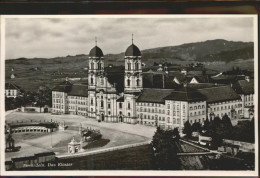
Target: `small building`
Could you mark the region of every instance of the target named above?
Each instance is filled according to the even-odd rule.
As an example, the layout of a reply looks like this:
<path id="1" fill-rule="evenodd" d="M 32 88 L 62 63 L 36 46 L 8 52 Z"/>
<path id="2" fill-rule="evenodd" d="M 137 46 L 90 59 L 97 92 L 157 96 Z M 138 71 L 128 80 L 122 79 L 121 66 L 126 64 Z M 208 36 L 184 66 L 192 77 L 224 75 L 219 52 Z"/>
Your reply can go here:
<path id="1" fill-rule="evenodd" d="M 77 142 L 73 136 L 73 139 L 71 141 L 68 145 L 68 153 L 72 153 L 73 154 L 78 152 L 81 151 L 82 147 L 82 142 Z"/>
<path id="2" fill-rule="evenodd" d="M 15 98 L 21 95 L 23 92 L 21 88 L 21 87 L 18 86 L 12 83 L 8 82 L 9 83 L 5 83 L 5 96 L 8 98 Z"/>
<path id="3" fill-rule="evenodd" d="M 38 153 L 34 155 L 37 159 L 37 163 L 41 163 L 46 162 L 54 161 L 56 157 L 55 158 L 55 153 L 53 152 L 41 152 L 43 153 Z"/>
<path id="4" fill-rule="evenodd" d="M 225 152 L 231 155 L 232 156 L 236 156 L 239 150 L 239 145 L 227 144 L 225 144 L 220 147 L 218 147 L 218 151 L 223 152 Z"/>

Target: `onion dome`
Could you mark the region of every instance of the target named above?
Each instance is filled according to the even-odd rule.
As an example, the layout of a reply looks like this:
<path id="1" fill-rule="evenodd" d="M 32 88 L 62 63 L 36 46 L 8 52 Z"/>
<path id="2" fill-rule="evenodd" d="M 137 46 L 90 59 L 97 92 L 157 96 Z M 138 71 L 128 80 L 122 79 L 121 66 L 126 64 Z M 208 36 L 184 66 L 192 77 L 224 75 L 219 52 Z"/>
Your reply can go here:
<path id="1" fill-rule="evenodd" d="M 125 56 L 141 56 L 141 53 L 139 49 L 136 45 L 132 44 L 127 48 L 127 49 L 125 53 Z"/>
<path id="2" fill-rule="evenodd" d="M 90 50 L 89 57 L 103 57 L 104 56 L 102 50 L 97 46 L 94 47 Z"/>

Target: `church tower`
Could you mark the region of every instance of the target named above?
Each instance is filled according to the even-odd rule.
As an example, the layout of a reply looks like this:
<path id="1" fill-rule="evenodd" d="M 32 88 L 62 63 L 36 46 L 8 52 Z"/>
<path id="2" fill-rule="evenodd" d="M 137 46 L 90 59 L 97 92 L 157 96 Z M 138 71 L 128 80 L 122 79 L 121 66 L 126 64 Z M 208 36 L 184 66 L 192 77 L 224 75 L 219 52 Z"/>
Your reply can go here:
<path id="1" fill-rule="evenodd" d="M 97 45 L 97 39 L 96 42 L 96 46 L 91 49 L 89 55 L 89 61 L 88 80 L 88 104 L 89 102 L 88 109 L 88 116 L 91 118 L 96 118 L 96 94 L 97 78 L 104 73 L 104 56 L 102 51 Z"/>
<path id="2" fill-rule="evenodd" d="M 142 68 L 141 63 L 141 53 L 139 49 L 133 42 L 133 34 L 132 37 L 132 43 L 127 49 L 125 53 L 125 66 L 124 87 L 124 95 L 125 117 L 124 122 L 135 124 L 137 122 L 136 105 L 136 100 L 138 95 L 139 95 L 143 88 Z"/>
<path id="3" fill-rule="evenodd" d="M 143 88 L 142 72 L 141 59 L 141 53 L 139 49 L 136 45 L 133 44 L 133 36 L 132 39 L 132 43 L 127 49 L 125 53 L 125 75 L 124 84 L 125 92 L 130 92 L 132 93 L 137 92 L 141 92 Z"/>

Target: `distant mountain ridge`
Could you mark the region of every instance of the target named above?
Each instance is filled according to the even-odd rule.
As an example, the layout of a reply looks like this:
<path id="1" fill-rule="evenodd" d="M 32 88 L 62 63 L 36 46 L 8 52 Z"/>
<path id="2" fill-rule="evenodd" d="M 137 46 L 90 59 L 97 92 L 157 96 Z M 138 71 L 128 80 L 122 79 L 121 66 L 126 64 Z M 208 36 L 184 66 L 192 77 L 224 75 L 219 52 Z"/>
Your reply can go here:
<path id="1" fill-rule="evenodd" d="M 237 59 L 252 59 L 254 56 L 254 42 L 249 42 L 229 41 L 221 39 L 217 39 L 215 40 L 210 40 L 201 42 L 189 43 L 184 44 L 176 46 L 168 46 L 142 50 L 142 59 L 147 65 L 151 65 L 155 62 L 174 62 L 174 60 L 179 61 L 195 61 L 203 62 L 220 61 L 229 62 L 233 61 Z M 37 61 L 43 64 L 49 62 L 58 63 L 69 63 L 73 60 L 74 65 L 77 62 L 81 63 L 87 59 L 88 55 L 86 54 L 80 54 L 75 56 L 71 56 L 50 58 L 32 58 L 34 59 L 38 59 Z M 124 65 L 124 52 L 117 54 L 109 54 L 105 55 L 106 65 L 111 64 Z M 31 59 L 23 58 L 18 58 L 20 59 L 6 60 L 6 63 L 26 63 Z M 46 61 L 40 61 L 44 59 Z"/>

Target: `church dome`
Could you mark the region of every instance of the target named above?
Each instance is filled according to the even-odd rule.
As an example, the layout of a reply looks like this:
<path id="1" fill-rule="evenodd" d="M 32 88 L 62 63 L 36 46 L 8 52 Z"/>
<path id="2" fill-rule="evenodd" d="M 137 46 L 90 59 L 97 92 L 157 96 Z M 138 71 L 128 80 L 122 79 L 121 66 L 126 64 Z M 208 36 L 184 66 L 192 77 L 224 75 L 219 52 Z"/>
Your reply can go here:
<path id="1" fill-rule="evenodd" d="M 97 46 L 94 47 L 90 50 L 89 57 L 103 57 L 104 56 L 102 50 Z"/>
<path id="2" fill-rule="evenodd" d="M 139 49 L 136 45 L 132 44 L 133 45 L 130 45 L 127 49 L 125 53 L 125 56 L 141 56 L 141 53 Z"/>

